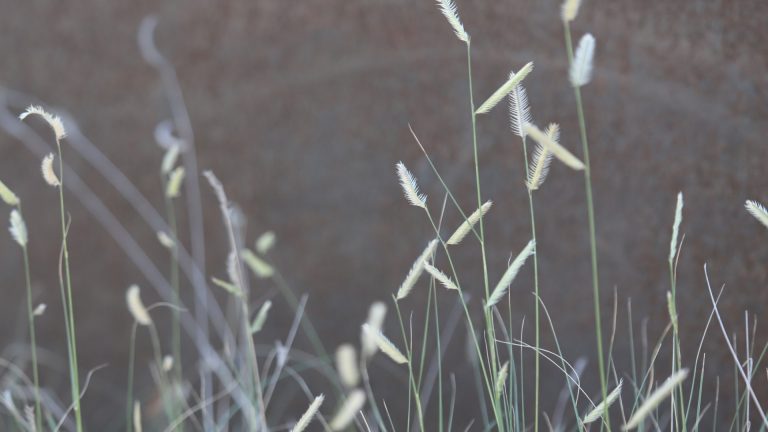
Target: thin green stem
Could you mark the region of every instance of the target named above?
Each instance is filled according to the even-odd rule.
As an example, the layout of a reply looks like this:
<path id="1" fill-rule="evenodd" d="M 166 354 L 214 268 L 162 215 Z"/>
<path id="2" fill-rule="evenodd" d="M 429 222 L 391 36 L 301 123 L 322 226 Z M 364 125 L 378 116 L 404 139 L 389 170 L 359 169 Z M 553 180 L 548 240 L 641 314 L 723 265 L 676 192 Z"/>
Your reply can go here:
<path id="1" fill-rule="evenodd" d="M 73 305 L 71 277 L 67 241 L 67 232 L 65 211 L 63 157 L 61 143 L 57 137 L 56 143 L 58 152 L 58 156 L 60 183 L 58 186 L 59 192 L 60 215 L 62 236 L 62 243 L 64 263 L 65 283 L 66 292 L 65 305 L 67 326 L 69 335 L 68 340 L 68 348 L 70 367 L 70 378 L 74 412 L 77 432 L 82 432 L 83 428 L 81 411 L 79 378 L 76 343 L 76 336 Z"/>
<path id="2" fill-rule="evenodd" d="M 420 428 L 420 432 L 425 432 L 426 430 L 424 426 L 424 419 L 419 390 L 415 380 L 413 369 L 413 351 L 408 338 L 407 337 L 398 301 L 394 298 L 394 302 L 403 338 L 404 339 L 407 352 L 409 375 L 409 380 L 414 401 L 416 408 Z M 410 424 L 410 419 L 407 420 Z"/>
<path id="3" fill-rule="evenodd" d="M 598 267 L 593 196 L 591 180 L 591 169 L 585 119 L 581 94 L 579 86 L 573 86 L 576 102 L 580 133 L 583 150 L 584 175 L 589 229 L 591 265 L 596 334 L 598 360 L 602 397 L 604 401 L 607 397 L 607 377 L 605 371 L 600 302 L 600 295 L 598 275 Z M 569 68 L 573 62 L 573 48 L 569 23 L 564 20 L 565 39 Z M 611 430 L 607 403 L 604 412 L 604 419 L 607 429 Z"/>
<path id="4" fill-rule="evenodd" d="M 176 216 L 174 203 L 172 198 L 166 196 L 165 201 L 168 223 L 171 230 L 171 237 L 174 241 L 170 249 L 170 280 L 173 291 L 173 297 L 174 307 L 172 312 L 171 337 L 172 350 L 174 361 L 174 377 L 178 383 L 182 383 L 183 374 L 181 348 L 181 333 L 180 316 L 181 310 L 180 287 L 180 283 L 178 261 L 178 233 Z M 167 189 L 164 185 L 163 190 Z"/>
<path id="5" fill-rule="evenodd" d="M 477 208 L 481 208 L 483 203 L 482 200 L 478 150 L 475 106 L 473 92 L 471 58 L 471 43 L 467 40 L 467 59 L 468 81 L 472 129 L 472 137 L 477 203 Z M 496 345 L 495 330 L 492 315 L 492 309 L 484 307 L 488 345 L 491 376 L 496 376 L 498 372 L 498 365 L 496 351 Z M 482 213 L 478 221 L 483 271 L 483 282 L 486 302 L 490 296 L 486 250 L 484 234 L 484 223 Z M 504 424 L 501 420 L 496 401 L 494 401 L 493 392 L 489 396 L 494 406 L 494 413 L 496 417 L 497 427 L 502 428 Z"/>
<path id="6" fill-rule="evenodd" d="M 42 415 L 40 397 L 40 390 L 36 342 L 35 319 L 34 315 L 31 282 L 28 247 L 25 243 L 22 247 L 24 264 L 26 292 L 27 294 L 27 308 L 30 336 L 32 368 L 35 399 L 35 420 L 36 430 L 42 431 Z M 23 214 L 20 202 L 17 206 L 18 211 L 23 221 Z"/>

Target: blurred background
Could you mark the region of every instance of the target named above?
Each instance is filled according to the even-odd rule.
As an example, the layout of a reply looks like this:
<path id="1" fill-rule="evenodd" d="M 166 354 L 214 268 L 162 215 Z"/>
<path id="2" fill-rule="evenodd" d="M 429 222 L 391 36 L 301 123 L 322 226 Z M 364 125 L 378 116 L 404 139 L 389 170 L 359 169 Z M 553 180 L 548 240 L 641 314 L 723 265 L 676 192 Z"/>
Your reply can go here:
<path id="1" fill-rule="evenodd" d="M 155 44 L 175 71 L 192 127 L 198 167 L 213 170 L 245 215 L 247 243 L 271 229 L 279 239 L 270 257 L 295 292 L 308 295 L 307 311 L 327 347 L 357 341 L 371 301 L 390 301 L 414 259 L 434 235 L 423 213 L 404 202 L 395 174 L 395 163 L 402 159 L 418 179 L 434 212 L 439 212 L 444 191 L 407 128 L 410 123 L 463 207 L 470 210 L 475 203 L 465 50 L 431 0 L 345 0 L 96 1 L 4 0 L 0 16 L 0 84 L 3 88 L 0 127 L 0 177 L 25 200 L 35 296 L 50 308 L 37 322 L 38 342 L 45 350 L 42 383 L 66 396 L 65 348 L 57 274 L 59 225 L 56 194 L 39 176 L 39 158 L 53 142 L 49 131 L 36 122 L 21 125 L 15 118 L 29 103 L 44 103 L 77 124 L 63 157 L 91 191 L 69 191 L 70 243 L 81 371 L 108 364 L 94 375 L 85 398 L 84 413 L 91 430 L 120 430 L 132 319 L 125 308 L 125 289 L 134 282 L 142 286 L 146 304 L 160 300 L 147 277 L 125 252 L 132 246 L 110 234 L 117 228 L 102 225 L 104 211 L 110 212 L 149 260 L 165 272 L 168 257 L 139 211 L 90 163 L 101 151 L 160 212 L 164 208 L 159 169 L 163 151 L 155 141 L 156 126 L 173 117 L 167 82 L 141 51 L 136 37 L 144 17 L 156 17 Z M 684 191 L 683 243 L 678 280 L 679 311 L 687 365 L 691 365 L 711 308 L 702 267 L 708 262 L 714 288 L 727 284 L 720 305 L 728 326 L 743 347 L 745 312 L 761 318 L 767 301 L 768 232 L 743 210 L 744 199 L 768 200 L 766 181 L 768 3 L 761 1 L 670 1 L 586 0 L 572 28 L 575 39 L 590 31 L 597 40 L 594 79 L 583 91 L 591 147 L 604 317 L 611 317 L 618 304 L 614 353 L 620 373 L 629 370 L 628 324 L 633 324 L 638 347 L 644 327 L 651 348 L 667 323 L 668 249 L 677 191 Z M 528 60 L 536 69 L 525 81 L 536 124 L 561 123 L 561 142 L 580 156 L 574 96 L 568 81 L 559 0 L 456 1 L 472 43 L 475 100 L 481 102 Z M 582 176 L 554 162 L 549 179 L 535 195 L 542 295 L 567 358 L 595 357 L 586 212 Z M 501 277 L 510 255 L 525 246 L 530 233 L 520 140 L 509 131 L 508 112 L 502 107 L 479 117 L 478 128 L 483 196 L 495 202 L 486 219 L 491 280 Z M 27 349 L 21 255 L 9 235 L 0 240 L 0 343 L 5 358 Z M 457 426 L 477 417 L 477 400 L 464 353 L 465 331 L 460 325 L 447 348 L 447 371 L 458 374 Z M 226 238 L 215 196 L 206 183 L 201 183 L 208 274 L 225 275 Z M 254 281 L 254 297 L 276 302 L 258 343 L 268 346 L 285 337 L 294 317 L 271 281 Z M 531 268 L 526 268 L 511 287 L 511 316 L 515 327 L 530 342 L 534 301 Z M 380 357 L 371 369 L 375 392 L 402 413 L 407 376 Z M 719 329 L 711 328 L 705 340 L 709 399 L 714 397 L 715 376 L 732 383 L 733 366 Z M 463 279 L 479 313 L 482 276 L 477 243 L 467 241 L 455 251 Z M 543 410 L 552 413 L 565 380 L 554 368 L 544 375 Z M 405 303 L 404 313 L 422 314 L 427 290 L 417 290 Z M 596 363 L 587 362 L 585 388 L 597 394 Z M 151 360 L 148 338 L 140 338 L 137 368 Z M 441 309 L 449 320 L 457 299 L 441 292 Z M 151 381 L 145 367 L 138 372 L 136 387 L 150 393 Z M 733 407 L 732 384 L 720 388 L 720 404 Z M 444 226 L 457 226 L 461 217 L 448 205 Z M 288 412 L 302 413 L 307 400 L 286 401 Z M 757 321 L 757 346 L 762 348 L 768 329 Z M 389 334 L 399 332 L 392 308 L 385 328 Z M 181 232 L 188 232 L 191 220 L 181 215 Z M 296 349 L 310 350 L 308 341 L 299 337 Z M 544 344 L 554 347 L 550 331 L 544 332 Z"/>

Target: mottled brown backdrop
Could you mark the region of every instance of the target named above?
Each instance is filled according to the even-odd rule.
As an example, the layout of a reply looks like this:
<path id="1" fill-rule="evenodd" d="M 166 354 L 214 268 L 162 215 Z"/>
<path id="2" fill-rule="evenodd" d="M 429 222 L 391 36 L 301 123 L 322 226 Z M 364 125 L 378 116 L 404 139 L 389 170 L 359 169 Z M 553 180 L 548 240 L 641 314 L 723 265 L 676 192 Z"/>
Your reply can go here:
<path id="1" fill-rule="evenodd" d="M 201 169 L 213 169 L 248 216 L 249 241 L 265 229 L 274 229 L 279 240 L 273 257 L 297 291 L 310 294 L 308 311 L 328 345 L 357 340 L 370 301 L 389 300 L 432 230 L 421 212 L 403 202 L 394 173 L 395 162 L 403 159 L 417 176 L 436 213 L 442 201 L 441 188 L 407 130 L 410 122 L 467 210 L 474 203 L 465 50 L 430 0 L 349 0 L 95 1 L 5 0 L 0 9 L 0 84 L 70 112 L 86 135 L 161 209 L 157 169 L 162 154 L 152 139 L 155 125 L 170 114 L 157 72 L 142 59 L 135 37 L 144 16 L 158 14 L 157 44 L 176 68 L 194 128 Z M 767 298 L 768 233 L 742 209 L 745 198 L 768 201 L 766 182 L 768 4 L 762 1 L 631 1 L 587 0 L 573 26 L 575 38 L 588 30 L 597 37 L 596 74 L 583 93 L 590 136 L 604 311 L 610 315 L 614 288 L 620 308 L 616 347 L 619 366 L 627 371 L 626 301 L 631 297 L 637 338 L 643 317 L 649 317 L 649 338 L 654 342 L 666 322 L 667 254 L 676 193 L 685 192 L 684 244 L 679 266 L 680 314 L 688 349 L 694 349 L 710 309 L 702 267 L 708 261 L 715 284 L 727 283 L 722 305 L 732 331 L 743 334 L 743 309 L 762 316 Z M 580 154 L 573 95 L 568 83 L 558 0 L 463 1 L 456 2 L 473 43 L 476 100 L 491 94 L 512 69 L 534 60 L 535 70 L 526 81 L 535 121 L 542 125 L 554 120 L 562 125 L 562 143 Z M 80 358 L 84 370 L 108 362 L 93 380 L 84 407 L 91 430 L 107 430 L 122 415 L 130 320 L 124 306 L 124 290 L 131 282 L 146 283 L 113 240 L 74 197 L 70 196 L 72 261 Z M 594 335 L 584 190 L 581 176 L 556 163 L 537 199 L 542 294 L 568 358 L 594 355 Z M 0 133 L 0 176 L 24 198 L 32 239 L 33 278 L 38 298 L 52 306 L 39 323 L 40 344 L 58 354 L 43 373 L 44 385 L 66 390 L 56 271 L 58 223 L 55 194 L 38 176 L 38 158 L 8 131 Z M 510 133 L 505 108 L 479 118 L 479 141 L 484 195 L 496 203 L 487 218 L 491 280 L 500 277 L 510 253 L 518 251 L 530 237 L 519 140 Z M 18 250 L 8 236 L 0 240 L 1 340 L 7 351 L 24 338 L 23 291 Z M 152 257 L 165 268 L 165 256 L 151 230 L 94 169 L 69 150 L 68 160 Z M 222 274 L 226 249 L 215 198 L 203 184 L 210 271 Z M 477 406 L 463 357 L 463 330 L 458 330 L 448 368 L 459 375 L 461 425 L 476 415 Z M 525 315 L 530 331 L 533 303 L 530 267 L 511 287 L 515 327 Z M 477 299 L 482 286 L 477 245 L 469 242 L 457 249 L 465 284 Z M 705 347 L 710 378 L 719 372 L 729 384 L 733 367 L 718 332 L 711 332 Z M 378 361 L 380 395 L 393 401 L 406 390 L 404 381 L 386 379 L 402 374 Z M 283 304 L 275 307 L 263 343 L 284 337 L 292 317 Z M 547 368 L 543 407 L 550 413 L 564 379 Z M 589 362 L 587 387 L 595 392 L 595 362 Z M 405 304 L 418 310 L 426 297 L 419 292 Z M 449 208 L 445 224 L 454 226 L 460 218 Z M 47 139 L 47 132 L 35 122 L 35 131 Z M 760 342 L 768 329 L 758 322 Z M 446 314 L 453 301 L 443 294 Z M 272 285 L 258 285 L 267 296 Z M 397 330 L 391 314 L 387 329 Z M 147 288 L 148 302 L 158 297 Z M 733 406 L 724 394 L 720 404 Z"/>

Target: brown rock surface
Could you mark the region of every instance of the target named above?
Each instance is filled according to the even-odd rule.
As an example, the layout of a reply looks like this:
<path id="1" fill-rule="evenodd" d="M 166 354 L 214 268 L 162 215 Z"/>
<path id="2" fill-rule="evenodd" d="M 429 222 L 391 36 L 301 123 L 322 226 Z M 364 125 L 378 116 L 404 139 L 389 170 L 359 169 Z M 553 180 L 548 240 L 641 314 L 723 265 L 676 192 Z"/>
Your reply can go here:
<path id="1" fill-rule="evenodd" d="M 275 229 L 280 241 L 274 257 L 294 287 L 310 294 L 308 311 L 329 346 L 356 339 L 369 302 L 388 299 L 431 234 L 427 220 L 402 200 L 394 174 L 395 161 L 406 160 L 437 212 L 442 190 L 408 132 L 411 123 L 466 209 L 475 202 L 464 51 L 431 1 L 378 0 L 285 2 L 274 0 L 131 2 L 3 1 L 0 17 L 0 84 L 69 111 L 87 136 L 161 209 L 157 172 L 161 153 L 153 141 L 154 126 L 170 115 L 156 72 L 141 59 L 135 33 L 144 15 L 158 13 L 157 43 L 176 67 L 192 121 L 201 168 L 215 171 L 249 218 L 249 242 L 262 230 Z M 708 261 L 715 285 L 728 284 L 721 304 L 733 331 L 743 332 L 743 309 L 763 316 L 766 300 L 767 232 L 742 209 L 745 198 L 768 201 L 765 177 L 766 149 L 768 4 L 760 1 L 625 1 L 587 0 L 573 28 L 575 37 L 589 30 L 597 37 L 596 72 L 584 95 L 591 144 L 604 310 L 610 314 L 614 286 L 622 307 L 631 296 L 637 329 L 642 317 L 649 316 L 652 341 L 666 322 L 667 254 L 676 192 L 685 191 L 684 246 L 679 268 L 679 311 L 688 348 L 694 350 L 710 308 L 701 265 Z M 537 67 L 526 83 L 537 123 L 560 122 L 564 144 L 580 155 L 573 95 L 568 84 L 558 1 L 458 2 L 473 43 L 476 100 L 483 100 L 514 70 L 532 59 Z M 123 411 L 124 384 L 130 320 L 124 306 L 124 289 L 132 282 L 146 283 L 118 247 L 74 197 L 70 197 L 72 255 L 80 360 L 85 369 L 109 362 L 109 368 L 97 374 L 84 403 L 91 430 L 106 430 Z M 581 176 L 555 163 L 548 181 L 536 195 L 543 298 L 554 319 L 563 348 L 569 358 L 594 354 L 594 341 L 586 214 Z M 492 281 L 502 273 L 510 252 L 519 250 L 530 237 L 519 140 L 510 133 L 504 108 L 478 118 L 483 195 L 496 203 L 487 220 Z M 24 198 L 31 230 L 34 279 L 40 299 L 52 306 L 39 324 L 40 344 L 62 354 L 64 347 L 56 282 L 58 224 L 55 195 L 38 177 L 38 159 L 9 133 L 0 133 L 1 177 Z M 157 263 L 165 263 L 165 254 L 155 242 L 154 233 L 89 165 L 70 150 L 67 159 Z M 0 337 L 5 346 L 20 340 L 22 293 L 19 252 L 8 238 L 0 242 L 0 287 L 4 296 Z M 216 202 L 207 185 L 203 185 L 210 269 L 221 274 L 226 251 Z M 529 268 L 511 288 L 515 321 L 532 314 L 532 278 Z M 477 247 L 469 243 L 457 249 L 465 283 L 476 295 L 481 291 Z M 733 367 L 715 330 L 706 341 L 708 370 L 730 376 Z M 291 319 L 284 305 L 276 307 L 264 343 L 283 337 Z M 461 379 L 461 424 L 475 415 L 471 380 Z M 545 409 L 550 412 L 563 378 L 552 372 L 545 378 Z M 626 317 L 620 314 L 616 361 L 627 367 Z M 45 372 L 45 384 L 66 389 L 64 373 Z M 381 383 L 381 396 L 392 400 L 406 388 Z M 409 303 L 417 309 L 426 297 L 418 293 Z M 457 224 L 458 214 L 448 211 L 446 226 Z M 758 324 L 758 342 L 765 341 L 766 327 Z M 460 372 L 467 366 L 461 360 L 448 368 Z M 458 341 L 449 348 L 460 356 L 463 344 Z"/>

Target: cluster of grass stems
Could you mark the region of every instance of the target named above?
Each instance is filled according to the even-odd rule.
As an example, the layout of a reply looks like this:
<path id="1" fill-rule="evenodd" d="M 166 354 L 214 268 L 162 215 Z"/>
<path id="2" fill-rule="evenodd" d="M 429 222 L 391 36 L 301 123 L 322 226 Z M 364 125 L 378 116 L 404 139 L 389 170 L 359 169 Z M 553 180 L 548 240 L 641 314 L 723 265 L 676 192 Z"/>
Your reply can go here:
<path id="1" fill-rule="evenodd" d="M 745 340 L 742 357 L 737 353 L 736 336 L 729 336 L 716 307 L 720 293 L 707 286 L 713 307 L 693 361 L 683 358 L 677 312 L 677 261 L 681 253 L 682 193 L 678 194 L 669 251 L 668 324 L 651 350 L 644 329 L 641 349 L 638 353 L 630 302 L 627 307 L 631 370 L 620 374 L 612 357 L 619 308 L 615 302 L 610 338 L 603 336 L 594 205 L 587 129 L 581 89 L 590 82 L 596 39 L 586 33 L 574 51 L 570 25 L 579 13 L 579 0 L 565 0 L 561 13 L 570 84 L 573 89 L 579 131 L 561 131 L 557 123 L 541 130 L 533 122 L 523 81 L 534 71 L 532 62 L 509 74 L 509 79 L 477 108 L 473 89 L 471 41 L 451 0 L 437 0 L 438 7 L 466 49 L 468 100 L 476 193 L 471 211 L 462 207 L 412 128 L 411 132 L 444 192 L 442 205 L 430 207 L 415 178 L 402 162 L 396 171 L 408 203 L 424 211 L 432 236 L 391 298 L 399 331 L 396 339 L 385 336 L 386 303 L 372 304 L 357 347 L 349 342 L 329 351 L 304 311 L 308 296 L 296 296 L 269 255 L 276 239 L 272 231 L 259 235 L 252 248 L 247 247 L 244 218 L 212 171 L 203 173 L 219 204 L 228 250 L 222 275 L 207 278 L 199 253 L 188 254 L 178 228 L 177 201 L 186 194 L 190 202 L 199 202 L 193 137 L 173 69 L 152 44 L 152 19 L 144 23 L 139 39 L 144 56 L 163 76 L 174 119 L 157 127 L 156 139 L 165 152 L 159 171 L 166 215 L 146 211 L 168 256 L 167 271 L 152 273 L 162 301 L 145 307 L 137 284 L 126 289 L 126 304 L 134 320 L 130 341 L 125 414 L 115 427 L 130 431 L 155 430 L 320 430 L 535 430 L 701 430 L 707 414 L 714 429 L 724 423 L 717 380 L 714 397 L 704 397 L 705 359 L 701 346 L 711 323 L 717 322 L 734 361 L 736 406 L 731 410 L 730 430 L 748 430 L 756 418 L 762 431 L 768 423 L 751 383 L 767 349 L 755 349 L 755 322 L 745 315 Z M 599 389 L 590 389 L 580 381 L 584 363 L 570 364 L 562 353 L 552 319 L 541 300 L 535 193 L 544 183 L 552 160 L 584 174 Z M 35 305 L 31 279 L 27 232 L 20 198 L 5 184 L 0 182 L 0 198 L 12 208 L 10 233 L 22 250 L 29 334 L 31 381 L 25 366 L 2 360 L 12 379 L 6 383 L 2 399 L 4 430 L 85 430 L 80 400 L 94 369 L 89 372 L 81 387 L 78 367 L 74 300 L 67 236 L 70 222 L 65 201 L 65 180 L 77 175 L 65 167 L 63 150 L 66 134 L 64 121 L 40 107 L 31 106 L 19 117 L 40 116 L 54 131 L 55 152 L 42 159 L 44 181 L 57 190 L 61 232 L 59 278 L 67 346 L 71 399 L 67 407 L 40 383 L 35 322 L 45 311 L 45 304 Z M 524 170 L 518 184 L 527 190 L 530 238 L 495 283 L 491 281 L 484 218 L 493 206 L 482 194 L 477 129 L 481 116 L 497 106 L 508 97 L 512 135 L 519 137 Z M 470 425 L 455 425 L 456 381 L 454 373 L 444 370 L 443 356 L 459 321 L 467 330 L 468 364 L 475 382 L 478 406 L 462 408 L 476 414 Z M 368 372 L 379 351 L 379 361 L 391 361 L 402 368 L 408 395 L 406 412 L 393 416 L 384 400 L 377 400 Z M 523 325 L 514 329 L 509 288 L 527 260 L 533 264 L 534 342 L 525 342 Z M 285 339 L 272 346 L 256 344 L 274 300 L 251 286 L 271 286 L 294 313 L 294 321 Z M 471 242 L 478 245 L 482 271 L 482 305 L 472 304 L 451 253 L 455 245 Z M 542 403 L 541 378 L 544 366 L 562 374 L 565 383 L 560 406 L 550 413 Z M 147 337 L 154 353 L 148 366 L 154 385 L 150 391 L 135 389 L 137 340 Z M 427 299 L 418 329 L 408 308 L 408 295 L 426 279 Z M 184 275 L 193 284 L 195 305 L 211 302 L 203 315 L 190 316 L 185 305 Z M 288 392 L 291 400 L 306 398 L 307 410 L 301 413 L 286 412 L 286 399 L 276 397 L 277 390 Z M 123 193 L 144 204 L 108 163 L 106 172 Z M 768 228 L 768 213 L 758 202 L 748 201 L 745 208 Z M 559 142 L 561 137 L 578 136 L 582 146 L 580 159 Z M 656 376 L 657 358 L 669 352 L 669 373 L 663 381 Z M 312 389 L 304 377 L 311 375 L 326 382 L 329 398 Z M 463 222 L 453 230 L 444 228 L 443 219 L 448 211 L 460 213 Z M 446 319 L 438 305 L 440 296 L 450 296 L 457 308 Z M 292 348 L 299 333 L 310 341 L 312 353 Z M 549 327 L 555 347 L 543 347 L 542 332 Z M 525 351 L 534 354 L 533 374 L 525 371 Z M 158 328 L 155 316 L 169 313 L 168 328 Z M 533 395 L 525 394 L 525 379 L 533 377 Z M 532 152 L 529 137 L 537 144 Z"/>

